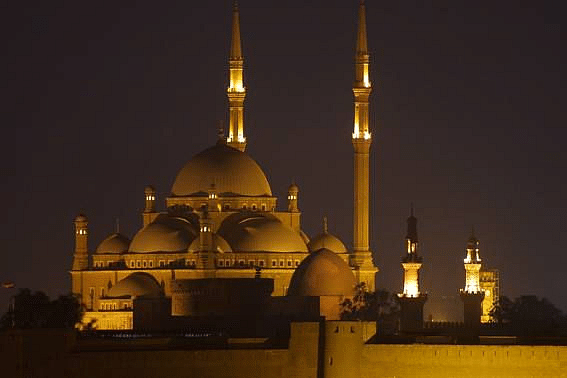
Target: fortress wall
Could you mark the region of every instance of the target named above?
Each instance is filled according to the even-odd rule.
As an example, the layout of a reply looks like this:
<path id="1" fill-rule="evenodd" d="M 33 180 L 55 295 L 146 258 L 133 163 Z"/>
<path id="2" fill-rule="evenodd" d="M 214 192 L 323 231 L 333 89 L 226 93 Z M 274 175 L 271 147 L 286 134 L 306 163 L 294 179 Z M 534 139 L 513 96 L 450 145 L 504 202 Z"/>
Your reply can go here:
<path id="1" fill-rule="evenodd" d="M 251 377 L 282 378 L 286 377 L 287 350 L 206 350 L 166 351 L 153 350 L 149 351 L 125 351 L 83 352 L 69 356 L 67 377 L 111 378 L 136 377 L 152 378 L 165 377 L 189 377 L 212 378 L 224 377 L 231 378 L 247 378 Z"/>
<path id="2" fill-rule="evenodd" d="M 380 377 L 434 377 L 438 378 L 451 377 L 567 377 L 567 346 L 510 346 L 476 345 L 417 345 L 365 345 L 363 349 L 361 368 L 361 378 Z"/>

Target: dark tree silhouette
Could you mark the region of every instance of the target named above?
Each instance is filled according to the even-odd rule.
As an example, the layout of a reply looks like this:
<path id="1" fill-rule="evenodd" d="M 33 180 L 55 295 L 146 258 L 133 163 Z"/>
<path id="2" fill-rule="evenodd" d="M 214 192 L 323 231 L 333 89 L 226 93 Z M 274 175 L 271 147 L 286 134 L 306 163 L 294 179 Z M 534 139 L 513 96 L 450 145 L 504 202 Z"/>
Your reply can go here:
<path id="1" fill-rule="evenodd" d="M 396 296 L 382 289 L 373 292 L 369 292 L 364 282 L 356 286 L 355 296 L 351 299 L 345 299 L 341 304 L 341 319 L 346 320 L 357 320 L 378 321 L 379 325 L 385 322 L 395 321 L 399 315 L 399 304 Z"/>
<path id="2" fill-rule="evenodd" d="M 508 298 L 503 296 L 491 312 L 497 322 L 503 325 L 513 334 L 519 336 L 552 336 L 559 335 L 562 329 L 567 328 L 567 318 L 561 311 L 545 298 L 541 299 L 535 296 L 521 296 L 512 301 Z"/>
<path id="3" fill-rule="evenodd" d="M 61 296 L 55 300 L 51 301 L 45 293 L 41 292 L 32 293 L 30 289 L 20 289 L 19 293 L 14 296 L 11 308 L 8 312 L 4 314 L 0 320 L 0 327 L 5 328 L 11 327 L 24 329 L 29 328 L 73 328 L 82 318 L 82 308 L 78 299 L 72 295 Z"/>

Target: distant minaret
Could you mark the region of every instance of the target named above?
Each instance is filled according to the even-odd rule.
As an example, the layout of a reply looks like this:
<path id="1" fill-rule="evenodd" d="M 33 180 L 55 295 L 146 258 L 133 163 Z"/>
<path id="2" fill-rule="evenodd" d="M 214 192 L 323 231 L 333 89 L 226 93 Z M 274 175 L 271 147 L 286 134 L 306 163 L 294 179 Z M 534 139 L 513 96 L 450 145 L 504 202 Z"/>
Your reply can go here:
<path id="1" fill-rule="evenodd" d="M 412 205 L 410 217 L 407 220 L 406 250 L 406 254 L 402 260 L 402 266 L 404 270 L 404 285 L 403 296 L 412 297 L 417 297 L 420 295 L 419 284 L 419 270 L 422 265 L 422 258 L 418 253 L 417 221 L 413 213 L 413 207 Z"/>
<path id="2" fill-rule="evenodd" d="M 461 296 L 464 306 L 464 322 L 466 327 L 473 331 L 473 336 L 477 338 L 481 320 L 482 310 L 481 304 L 484 298 L 484 293 L 480 288 L 480 278 L 481 260 L 479 254 L 479 241 L 475 236 L 473 227 L 471 235 L 467 243 L 466 251 L 467 255 L 464 261 L 464 265 L 466 274 L 464 290 L 461 290 Z"/>
<path id="3" fill-rule="evenodd" d="M 243 83 L 243 59 L 240 36 L 239 15 L 239 9 L 236 1 L 234 0 L 232 18 L 232 35 L 229 62 L 229 85 L 227 92 L 229 103 L 229 132 L 226 140 L 228 145 L 241 151 L 244 151 L 246 147 L 246 139 L 244 133 L 244 101 L 246 94 L 246 90 Z"/>
<path id="4" fill-rule="evenodd" d="M 423 326 L 423 307 L 426 300 L 426 295 L 420 293 L 419 282 L 419 271 L 422 265 L 422 258 L 419 254 L 417 230 L 417 220 L 413 213 L 413 206 L 412 204 L 410 216 L 407 220 L 406 253 L 402 260 L 402 265 L 404 272 L 404 284 L 403 293 L 399 294 L 399 298 L 401 307 L 401 320 L 400 329 L 404 332 L 420 330 Z"/>
<path id="5" fill-rule="evenodd" d="M 467 254 L 466 258 L 464 260 L 464 265 L 466 273 L 466 276 L 464 292 L 469 293 L 475 293 L 480 292 L 480 277 L 479 273 L 481 268 L 481 260 L 479 254 L 479 240 L 475 237 L 474 228 L 468 241 L 466 250 Z"/>
<path id="6" fill-rule="evenodd" d="M 354 101 L 354 128 L 352 136 L 352 141 L 354 149 L 354 235 L 353 252 L 349 263 L 355 268 L 355 274 L 358 274 L 359 281 L 366 281 L 368 286 L 374 286 L 373 276 L 377 270 L 374 266 L 372 260 L 372 254 L 369 248 L 369 153 L 372 140 L 369 125 L 369 97 L 372 89 L 369 77 L 369 55 L 367 43 L 365 6 L 362 0 L 359 6 L 357 39 L 355 59 L 355 80 L 353 85 Z M 361 274 L 356 270 L 364 270 L 368 272 Z"/>
<path id="7" fill-rule="evenodd" d="M 86 216 L 80 214 L 74 219 L 75 237 L 75 249 L 73 259 L 72 271 L 84 270 L 88 269 L 88 220 Z"/>

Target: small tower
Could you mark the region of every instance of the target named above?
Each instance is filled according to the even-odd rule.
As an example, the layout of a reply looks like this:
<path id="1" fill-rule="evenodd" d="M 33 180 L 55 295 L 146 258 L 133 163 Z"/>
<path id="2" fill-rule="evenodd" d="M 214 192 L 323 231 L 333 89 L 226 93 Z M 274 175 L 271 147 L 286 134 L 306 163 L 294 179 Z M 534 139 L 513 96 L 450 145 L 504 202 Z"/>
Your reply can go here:
<path id="1" fill-rule="evenodd" d="M 87 217 L 80 213 L 74 220 L 75 236 L 75 249 L 74 253 L 72 270 L 75 271 L 88 269 L 88 221 Z"/>
<path id="2" fill-rule="evenodd" d="M 243 83 L 243 58 L 241 45 L 239 19 L 239 9 L 236 1 L 234 1 L 232 15 L 232 33 L 229 63 L 229 86 L 227 90 L 227 94 L 229 102 L 229 132 L 226 140 L 228 145 L 243 152 L 246 147 L 246 138 L 244 134 L 244 102 L 246 94 L 246 90 Z"/>
<path id="3" fill-rule="evenodd" d="M 215 268 L 214 253 L 213 228 L 213 223 L 209 216 L 207 208 L 205 209 L 199 219 L 200 230 L 199 235 L 198 267 L 200 269 L 211 270 Z"/>
<path id="4" fill-rule="evenodd" d="M 219 211 L 222 209 L 218 200 L 218 196 L 215 184 L 213 184 L 215 183 L 211 184 L 208 190 L 208 210 L 211 211 Z"/>
<path id="5" fill-rule="evenodd" d="M 369 243 L 369 169 L 370 163 L 369 156 L 372 139 L 369 124 L 369 97 L 372 90 L 372 86 L 369 77 L 369 68 L 370 58 L 367 43 L 365 5 L 362 0 L 359 5 L 358 18 L 358 26 L 355 59 L 355 79 L 353 84 L 354 104 L 354 126 L 352 136 L 352 142 L 354 150 L 354 200 L 353 251 L 350 257 L 350 265 L 355 268 L 355 274 L 359 282 L 366 282 L 369 289 L 374 290 L 376 268 L 373 263 Z"/>
<path id="6" fill-rule="evenodd" d="M 419 282 L 419 271 L 422 265 L 422 258 L 419 254 L 417 230 L 417 219 L 413 213 L 413 206 L 412 204 L 410 216 L 407 220 L 406 253 L 402 261 L 402 265 L 404 272 L 404 284 L 403 293 L 399 294 L 401 309 L 401 322 L 400 327 L 403 332 L 415 331 L 423 328 L 423 307 L 427 298 L 425 294 L 420 293 Z"/>
<path id="7" fill-rule="evenodd" d="M 157 214 L 155 206 L 156 200 L 156 191 L 153 186 L 147 185 L 144 189 L 145 207 L 142 215 L 143 221 L 143 225 L 145 226 L 150 223 L 156 218 Z"/>
<path id="8" fill-rule="evenodd" d="M 480 288 L 480 278 L 481 260 L 479 254 L 479 241 L 475 236 L 473 227 L 471 235 L 467 243 L 466 250 L 467 254 L 464 260 L 464 265 L 466 274 L 465 283 L 465 288 L 460 292 L 461 298 L 464 304 L 464 319 L 465 327 L 473 331 L 473 336 L 478 336 L 482 311 L 481 304 L 484 298 L 484 293 Z"/>
<path id="9" fill-rule="evenodd" d="M 288 191 L 288 197 L 287 195 L 288 203 L 288 212 L 293 212 L 291 213 L 299 212 L 298 203 L 298 196 L 299 190 L 298 186 L 294 183 L 293 183 L 289 186 Z"/>

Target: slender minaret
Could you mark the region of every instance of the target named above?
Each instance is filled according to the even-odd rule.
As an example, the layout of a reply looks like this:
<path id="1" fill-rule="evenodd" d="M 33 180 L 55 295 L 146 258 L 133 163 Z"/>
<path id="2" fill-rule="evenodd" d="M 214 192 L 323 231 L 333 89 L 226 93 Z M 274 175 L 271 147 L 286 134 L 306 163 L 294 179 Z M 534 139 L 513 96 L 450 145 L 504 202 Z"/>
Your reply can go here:
<path id="1" fill-rule="evenodd" d="M 464 321 L 466 328 L 472 331 L 472 336 L 476 338 L 479 330 L 482 312 L 482 302 L 484 298 L 484 293 L 480 288 L 480 278 L 481 260 L 479 254 L 479 241 L 475 236 L 473 227 L 471 235 L 467 243 L 466 251 L 467 255 L 464 261 L 464 265 L 466 274 L 465 283 L 465 288 L 460 292 L 464 307 Z"/>
<path id="2" fill-rule="evenodd" d="M 404 272 L 404 284 L 403 293 L 399 294 L 399 298 L 401 307 L 401 315 L 400 328 L 402 332 L 406 332 L 417 331 L 423 327 L 423 307 L 427 297 L 420 292 L 419 283 L 419 271 L 422 265 L 422 258 L 419 254 L 417 230 L 417 218 L 414 216 L 412 204 L 410 216 L 407 220 L 406 253 L 402 260 L 402 265 Z"/>
<path id="3" fill-rule="evenodd" d="M 232 18 L 232 35 L 229 62 L 229 85 L 227 92 L 229 103 L 229 132 L 226 140 L 228 145 L 241 151 L 244 151 L 246 147 L 246 139 L 244 133 L 244 102 L 246 94 L 246 90 L 243 83 L 243 60 L 240 37 L 239 14 L 238 4 L 234 0 Z"/>
<path id="4" fill-rule="evenodd" d="M 72 271 L 84 270 L 88 269 L 88 220 L 86 216 L 80 214 L 74 219 L 75 237 L 75 249 L 73 259 Z"/>
<path id="5" fill-rule="evenodd" d="M 352 141 L 354 149 L 354 219 L 353 252 L 349 263 L 355 268 L 355 274 L 358 274 L 359 281 L 366 281 L 369 286 L 374 287 L 373 276 L 377 270 L 374 266 L 372 260 L 372 254 L 369 248 L 369 153 L 372 140 L 369 125 L 369 97 L 372 89 L 369 77 L 369 54 L 367 44 L 365 6 L 362 0 L 359 6 L 357 39 L 355 59 L 355 80 L 353 85 L 354 101 L 354 128 L 352 136 Z M 357 273 L 357 270 L 367 271 Z"/>

